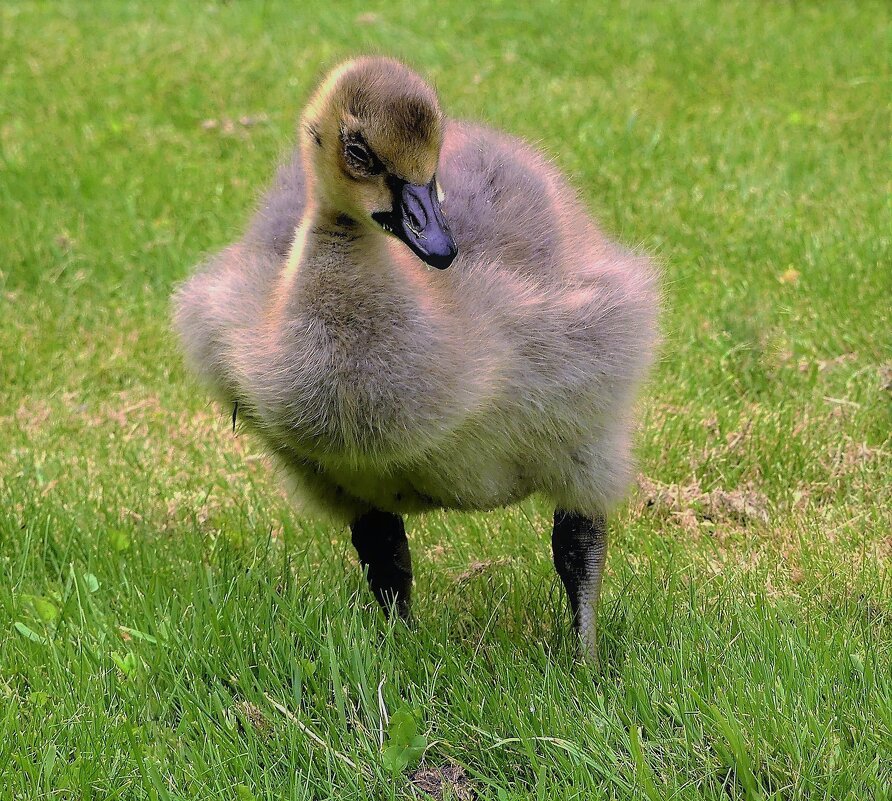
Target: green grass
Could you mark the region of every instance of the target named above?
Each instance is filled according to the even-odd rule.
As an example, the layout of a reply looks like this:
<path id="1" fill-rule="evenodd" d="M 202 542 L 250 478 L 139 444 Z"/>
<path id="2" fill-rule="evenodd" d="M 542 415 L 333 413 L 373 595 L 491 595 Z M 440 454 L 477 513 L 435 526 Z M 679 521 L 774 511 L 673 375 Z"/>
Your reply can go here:
<path id="1" fill-rule="evenodd" d="M 892 797 L 892 401 L 892 265 L 889 163 L 889 6 L 881 2 L 624 2 L 616 4 L 394 2 L 50 3 L 10 1 L 0 4 L 0 799 L 400 799 L 413 797 L 416 765 L 392 776 L 381 749 L 385 714 L 415 707 L 428 769 L 460 765 L 480 799 L 860 799 Z M 341 56 L 370 49 L 404 56 L 433 77 L 450 114 L 483 119 L 540 143 L 573 178 L 608 231 L 656 253 L 665 265 L 667 305 L 663 358 L 642 402 L 640 472 L 658 486 L 617 511 L 602 613 L 602 676 L 573 663 L 564 602 L 550 564 L 547 508 L 536 502 L 491 515 L 434 515 L 411 522 L 417 578 L 417 628 L 389 627 L 371 604 L 344 533 L 294 514 L 253 439 L 239 434 L 184 373 L 167 325 L 169 291 L 203 254 L 238 236 L 256 196 L 290 142 L 302 101 L 321 72 Z M 736 512 L 715 499 L 747 496 L 768 514 Z"/>

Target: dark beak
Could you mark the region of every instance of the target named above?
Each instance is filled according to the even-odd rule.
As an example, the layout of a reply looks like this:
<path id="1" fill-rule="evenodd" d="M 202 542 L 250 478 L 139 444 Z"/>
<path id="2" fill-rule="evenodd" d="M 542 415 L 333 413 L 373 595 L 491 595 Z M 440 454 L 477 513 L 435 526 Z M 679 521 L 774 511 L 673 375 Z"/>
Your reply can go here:
<path id="1" fill-rule="evenodd" d="M 418 185 L 392 179 L 393 207 L 390 212 L 376 212 L 372 216 L 384 229 L 401 239 L 425 263 L 439 269 L 444 269 L 450 266 L 457 254 L 456 245 L 445 219 L 437 197 L 436 178 L 426 185 Z"/>

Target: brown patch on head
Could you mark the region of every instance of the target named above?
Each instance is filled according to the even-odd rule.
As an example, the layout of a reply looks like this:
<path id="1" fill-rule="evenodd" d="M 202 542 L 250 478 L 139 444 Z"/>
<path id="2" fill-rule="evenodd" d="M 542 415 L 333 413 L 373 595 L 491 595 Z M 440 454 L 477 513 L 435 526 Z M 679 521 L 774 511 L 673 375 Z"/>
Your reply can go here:
<path id="1" fill-rule="evenodd" d="M 340 210 L 362 217 L 372 212 L 389 210 L 392 204 L 387 178 L 392 175 L 414 184 L 427 184 L 435 174 L 443 135 L 443 121 L 436 93 L 421 77 L 400 62 L 388 58 L 364 57 L 342 64 L 328 75 L 313 96 L 302 117 L 302 147 L 307 159 L 315 196 L 323 197 Z M 350 158 L 352 152 L 362 157 L 367 150 L 368 159 L 360 159 L 359 165 Z"/>
<path id="2" fill-rule="evenodd" d="M 340 124 L 349 130 L 360 134 L 390 172 L 413 183 L 425 183 L 431 179 L 436 168 L 442 137 L 442 117 L 436 95 L 431 87 L 415 73 L 399 62 L 381 58 L 364 58 L 349 63 L 337 81 L 331 101 L 340 107 Z"/>

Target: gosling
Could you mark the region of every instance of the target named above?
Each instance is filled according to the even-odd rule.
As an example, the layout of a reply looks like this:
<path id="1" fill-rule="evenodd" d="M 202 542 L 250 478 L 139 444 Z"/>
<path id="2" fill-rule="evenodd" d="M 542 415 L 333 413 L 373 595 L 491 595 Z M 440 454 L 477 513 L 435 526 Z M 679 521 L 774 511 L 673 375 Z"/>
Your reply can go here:
<path id="1" fill-rule="evenodd" d="M 539 493 L 555 507 L 551 543 L 555 568 L 566 590 L 582 654 L 597 663 L 596 614 L 607 549 L 606 514 L 630 484 L 633 403 L 656 349 L 659 296 L 656 273 L 648 260 L 606 239 L 566 181 L 546 158 L 518 139 L 486 127 L 445 119 L 433 88 L 407 66 L 390 58 L 364 57 L 344 63 L 324 78 L 301 116 L 298 147 L 263 200 L 244 237 L 204 264 L 174 295 L 175 325 L 189 366 L 280 461 L 296 493 L 305 503 L 348 526 L 373 595 L 386 612 L 409 618 L 412 569 L 403 515 L 435 509 L 490 510 Z"/>

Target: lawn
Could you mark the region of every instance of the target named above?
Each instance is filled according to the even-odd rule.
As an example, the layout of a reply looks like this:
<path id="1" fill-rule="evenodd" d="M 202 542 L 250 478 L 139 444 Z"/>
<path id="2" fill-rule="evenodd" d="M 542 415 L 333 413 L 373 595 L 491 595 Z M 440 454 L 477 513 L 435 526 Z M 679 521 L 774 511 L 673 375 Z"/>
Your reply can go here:
<path id="1" fill-rule="evenodd" d="M 890 12 L 885 2 L 624 2 L 615 4 L 430 2 L 31 2 L 7 0 L 0 5 L 0 799 L 404 799 L 418 797 L 465 799 L 867 799 L 892 797 L 892 213 L 889 176 Z M 616 513 L 601 616 L 602 673 L 574 663 L 565 604 L 550 561 L 549 509 L 537 501 L 488 515 L 437 514 L 409 521 L 417 578 L 415 628 L 386 624 L 366 591 L 346 532 L 295 513 L 261 450 L 185 373 L 168 326 L 169 293 L 199 259 L 239 235 L 258 193 L 291 143 L 301 103 L 326 66 L 361 50 L 401 55 L 433 78 L 450 115 L 482 119 L 539 143 L 569 173 L 608 232 L 654 253 L 664 267 L 666 303 L 662 357 L 641 401 L 640 485 Z"/>

